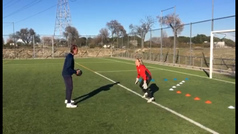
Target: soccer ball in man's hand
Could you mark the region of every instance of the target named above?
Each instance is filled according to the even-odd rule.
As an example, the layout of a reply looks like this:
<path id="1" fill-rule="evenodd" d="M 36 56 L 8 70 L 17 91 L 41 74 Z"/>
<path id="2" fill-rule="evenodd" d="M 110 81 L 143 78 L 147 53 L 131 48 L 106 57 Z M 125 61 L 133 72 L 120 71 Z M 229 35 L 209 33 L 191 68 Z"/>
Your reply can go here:
<path id="1" fill-rule="evenodd" d="M 77 76 L 81 76 L 82 74 L 82 70 L 79 69 L 76 69 L 77 72 L 79 70 L 79 73 L 78 74 L 76 73 Z"/>

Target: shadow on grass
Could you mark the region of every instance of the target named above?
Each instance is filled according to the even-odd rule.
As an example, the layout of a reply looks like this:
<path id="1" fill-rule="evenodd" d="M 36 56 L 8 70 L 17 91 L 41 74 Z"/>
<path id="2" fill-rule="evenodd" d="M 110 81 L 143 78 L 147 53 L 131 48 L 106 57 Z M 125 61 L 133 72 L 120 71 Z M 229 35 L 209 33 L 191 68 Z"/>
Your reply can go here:
<path id="1" fill-rule="evenodd" d="M 111 87 L 121 82 L 116 82 L 112 84 L 108 84 L 100 87 L 84 95 L 78 97 L 72 100 L 76 101 L 73 103 L 76 104 L 86 100 L 87 99 L 88 99 L 101 92 L 102 91 L 106 91 L 110 90 Z"/>
<path id="2" fill-rule="evenodd" d="M 207 72 L 204 68 L 203 70 L 202 68 L 203 72 L 205 72 L 205 73 L 209 78 L 209 72 L 208 74 L 209 69 Z"/>
<path id="3" fill-rule="evenodd" d="M 216 73 L 222 76 L 230 78 L 235 79 L 235 72 L 231 72 L 226 74 L 224 73 L 225 74 L 219 73 L 221 74 L 218 73 Z M 209 69 L 205 70 L 206 69 L 202 69 L 205 74 L 209 77 L 210 77 L 209 73 Z M 214 75 L 216 75 L 215 73 Z"/>
<path id="4" fill-rule="evenodd" d="M 151 91 L 151 95 L 154 96 L 154 93 L 158 91 L 159 91 L 159 87 L 155 84 L 157 83 L 154 83 L 150 84 L 149 88 L 148 86 L 150 93 Z"/>

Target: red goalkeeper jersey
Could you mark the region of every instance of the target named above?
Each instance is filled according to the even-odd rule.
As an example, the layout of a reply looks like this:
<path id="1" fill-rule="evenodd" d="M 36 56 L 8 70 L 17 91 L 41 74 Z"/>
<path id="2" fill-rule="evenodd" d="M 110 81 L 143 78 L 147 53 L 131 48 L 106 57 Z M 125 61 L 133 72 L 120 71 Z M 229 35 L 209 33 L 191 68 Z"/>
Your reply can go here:
<path id="1" fill-rule="evenodd" d="M 151 73 L 145 66 L 146 65 L 138 65 L 140 66 L 136 66 L 137 70 L 137 78 L 143 77 L 141 78 L 144 80 L 148 80 L 152 78 Z"/>

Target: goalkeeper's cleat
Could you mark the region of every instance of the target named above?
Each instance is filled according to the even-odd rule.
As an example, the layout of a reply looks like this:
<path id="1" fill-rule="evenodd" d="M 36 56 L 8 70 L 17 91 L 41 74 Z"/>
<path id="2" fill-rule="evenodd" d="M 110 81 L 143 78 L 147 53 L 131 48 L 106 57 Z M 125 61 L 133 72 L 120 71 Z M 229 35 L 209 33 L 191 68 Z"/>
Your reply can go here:
<path id="1" fill-rule="evenodd" d="M 143 94 L 142 98 L 146 98 L 148 95 L 147 91 L 145 94 L 144 92 L 144 96 Z"/>
<path id="2" fill-rule="evenodd" d="M 72 99 L 70 103 L 74 103 L 74 101 Z M 67 100 L 65 100 L 65 104 L 67 104 Z"/>
<path id="3" fill-rule="evenodd" d="M 66 106 L 66 108 L 76 108 L 78 106 L 70 103 L 67 103 Z"/>
<path id="4" fill-rule="evenodd" d="M 152 98 L 148 99 L 147 103 L 148 102 L 149 103 L 155 100 L 153 96 Z"/>

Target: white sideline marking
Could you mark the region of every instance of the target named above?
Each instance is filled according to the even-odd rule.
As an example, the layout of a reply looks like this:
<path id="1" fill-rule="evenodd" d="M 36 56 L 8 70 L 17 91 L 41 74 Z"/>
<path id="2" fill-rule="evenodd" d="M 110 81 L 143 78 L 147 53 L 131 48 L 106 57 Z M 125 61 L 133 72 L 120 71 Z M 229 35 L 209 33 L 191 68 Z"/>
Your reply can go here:
<path id="1" fill-rule="evenodd" d="M 134 70 L 121 70 L 107 71 L 98 71 L 96 72 L 105 73 L 110 72 L 111 73 L 124 72 L 136 72 L 135 68 Z M 158 70 L 156 69 L 149 69 L 152 70 Z"/>
<path id="2" fill-rule="evenodd" d="M 176 112 L 166 107 L 155 102 L 150 102 L 172 113 L 192 123 L 193 124 L 194 124 L 199 127 L 205 130 L 214 134 L 219 134 L 219 133 L 209 128 L 208 128 L 197 122 L 196 122 L 193 120 L 187 117 L 183 116 L 183 115 Z M 142 97 L 140 94 L 120 84 L 116 84 L 123 88 L 141 97 Z M 93 72 L 100 76 L 114 83 L 116 83 L 116 81 L 114 81 L 107 77 L 97 72 Z"/>
<path id="3" fill-rule="evenodd" d="M 131 72 L 136 70 L 115 70 L 113 71 L 96 71 L 99 72 L 111 72 L 109 73 L 118 72 Z"/>

